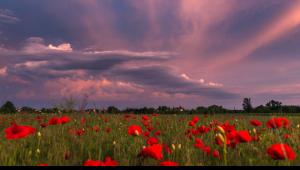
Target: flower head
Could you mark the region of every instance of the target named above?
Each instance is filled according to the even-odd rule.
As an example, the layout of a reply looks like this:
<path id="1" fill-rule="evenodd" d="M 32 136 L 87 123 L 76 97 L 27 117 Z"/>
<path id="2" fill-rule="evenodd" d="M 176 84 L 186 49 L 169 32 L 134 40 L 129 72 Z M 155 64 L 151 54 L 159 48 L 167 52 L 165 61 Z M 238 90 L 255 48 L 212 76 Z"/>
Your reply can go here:
<path id="1" fill-rule="evenodd" d="M 35 133 L 36 129 L 30 126 L 23 126 L 15 124 L 13 124 L 13 125 L 5 129 L 5 138 L 10 140 L 13 139 L 17 139 L 24 138 L 34 133 Z"/>
<path id="2" fill-rule="evenodd" d="M 128 127 L 128 134 L 132 136 L 137 136 L 141 134 L 142 132 L 142 130 L 140 126 L 136 125 L 132 125 Z"/>
<path id="3" fill-rule="evenodd" d="M 267 153 L 273 158 L 271 159 L 278 160 L 282 160 L 286 159 L 293 160 L 295 159 L 296 155 L 292 148 L 289 145 L 281 143 L 276 143 L 278 144 L 273 144 L 272 146 L 267 149 Z"/>
<path id="4" fill-rule="evenodd" d="M 158 144 L 154 144 L 154 145 L 143 148 L 139 155 L 145 157 L 149 157 L 157 160 L 161 160 L 163 157 L 162 151 L 163 147 L 162 145 Z"/>
<path id="5" fill-rule="evenodd" d="M 178 166 L 180 165 L 176 162 L 171 161 L 167 160 L 167 161 L 160 162 L 160 164 L 158 165 L 163 166 Z"/>

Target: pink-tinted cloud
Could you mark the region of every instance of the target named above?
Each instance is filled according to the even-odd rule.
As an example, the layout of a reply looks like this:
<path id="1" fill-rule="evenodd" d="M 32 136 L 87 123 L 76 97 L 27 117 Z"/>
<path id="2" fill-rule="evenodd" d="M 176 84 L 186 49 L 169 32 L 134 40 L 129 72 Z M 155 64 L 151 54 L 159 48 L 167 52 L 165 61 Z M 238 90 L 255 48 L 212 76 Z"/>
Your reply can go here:
<path id="1" fill-rule="evenodd" d="M 4 77 L 5 76 L 7 75 L 7 67 L 2 67 L 4 68 L 0 68 L 0 76 Z"/>
<path id="2" fill-rule="evenodd" d="M 223 57 L 219 57 L 214 60 L 210 61 L 206 64 L 214 64 L 213 69 L 223 66 L 227 66 L 239 61 L 244 58 L 248 56 L 253 52 L 258 49 L 279 38 L 283 35 L 289 33 L 293 29 L 297 29 L 300 25 L 300 1 L 294 1 L 290 8 L 286 9 L 283 13 L 276 18 L 269 24 L 265 26 L 265 28 L 260 31 L 250 39 L 243 42 L 238 46 L 234 48 L 229 50 L 228 52 L 223 54 L 218 54 Z"/>
<path id="3" fill-rule="evenodd" d="M 37 37 L 31 37 L 26 40 L 26 43 L 21 52 L 21 53 L 30 54 L 37 54 L 48 53 L 65 52 L 72 52 L 73 49 L 72 48 L 70 43 L 63 43 L 56 46 L 51 44 L 47 45 L 45 43 L 43 38 Z"/>
<path id="4" fill-rule="evenodd" d="M 33 3 L 18 2 L 18 7 L 0 2 L 1 8 L 6 9 L 12 12 L 3 12 L 6 16 L 15 17 L 20 21 L 13 24 L 6 22 L 1 22 L 1 10 L 0 14 L 0 85 L 6 88 L 3 92 L 4 96 L 17 96 L 15 100 L 41 99 L 36 102 L 47 103 L 48 99 L 41 95 L 50 96 L 54 100 L 66 95 L 81 95 L 86 92 L 94 96 L 93 100 L 105 103 L 128 105 L 138 104 L 143 105 L 150 105 L 164 103 L 172 105 L 178 104 L 192 106 L 214 104 L 221 104 L 227 106 L 233 106 L 240 105 L 242 97 L 253 96 L 262 100 L 262 95 L 269 97 L 275 96 L 280 97 L 287 96 L 297 89 L 298 77 L 297 46 L 300 42 L 298 30 L 300 21 L 299 16 L 300 2 L 296 1 L 258 0 L 249 1 L 227 0 L 212 1 L 208 0 L 151 0 L 147 1 L 139 0 L 110 1 L 84 0 L 75 0 L 71 2 L 53 0 L 40 2 L 33 7 Z M 279 54 L 267 47 L 276 42 L 281 42 L 280 47 L 291 52 Z M 254 53 L 261 49 L 269 51 L 262 55 Z M 268 57 L 269 61 L 259 59 Z M 292 32 L 295 37 L 290 38 Z M 294 90 L 285 90 L 289 87 Z M 293 96 L 293 101 L 298 97 Z"/>

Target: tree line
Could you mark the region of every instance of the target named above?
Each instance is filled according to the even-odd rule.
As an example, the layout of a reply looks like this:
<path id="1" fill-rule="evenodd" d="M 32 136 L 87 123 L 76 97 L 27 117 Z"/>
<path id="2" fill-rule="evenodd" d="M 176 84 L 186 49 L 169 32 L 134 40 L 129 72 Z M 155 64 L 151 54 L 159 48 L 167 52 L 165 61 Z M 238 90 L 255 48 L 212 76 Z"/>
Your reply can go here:
<path id="1" fill-rule="evenodd" d="M 264 105 L 260 105 L 256 107 L 252 106 L 251 98 L 244 98 L 242 104 L 244 110 L 227 109 L 222 106 L 216 105 L 212 105 L 207 107 L 201 106 L 192 109 L 188 109 L 181 107 L 176 107 L 160 106 L 156 108 L 151 107 L 133 108 L 120 109 L 114 106 L 110 106 L 106 108 L 100 109 L 95 108 L 93 109 L 85 109 L 81 107 L 80 109 L 74 109 L 74 106 L 69 104 L 65 106 L 59 106 L 61 107 L 56 106 L 51 108 L 47 108 L 37 109 L 27 106 L 17 109 L 14 104 L 10 101 L 5 102 L 0 109 L 0 113 L 19 113 L 17 112 L 30 113 L 80 113 L 86 112 L 93 113 L 105 113 L 116 114 L 123 113 L 146 114 L 150 114 L 154 113 L 161 114 L 209 114 L 214 113 L 218 114 L 227 113 L 300 113 L 300 106 L 292 105 L 282 105 L 282 102 L 273 100 L 270 101 Z"/>

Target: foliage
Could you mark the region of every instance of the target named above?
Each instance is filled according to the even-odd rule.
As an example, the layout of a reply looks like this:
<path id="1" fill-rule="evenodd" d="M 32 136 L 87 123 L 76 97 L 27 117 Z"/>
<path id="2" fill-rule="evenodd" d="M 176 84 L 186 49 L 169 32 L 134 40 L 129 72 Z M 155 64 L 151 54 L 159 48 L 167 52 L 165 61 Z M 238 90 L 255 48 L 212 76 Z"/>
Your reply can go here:
<path id="1" fill-rule="evenodd" d="M 251 102 L 251 98 L 244 98 L 243 103 L 243 107 L 244 111 L 249 113 L 253 110 Z"/>
<path id="2" fill-rule="evenodd" d="M 135 124 L 141 126 L 143 131 L 148 130 L 143 126 L 142 119 L 143 115 L 134 115 L 136 119 L 130 118 L 128 122 L 123 115 L 105 114 L 74 114 L 70 113 L 65 115 L 70 117 L 71 121 L 65 124 L 53 125 L 42 128 L 39 123 L 47 122 L 53 115 L 41 115 L 38 120 L 36 114 L 8 115 L 2 115 L 0 121 L 0 129 L 3 133 L 4 129 L 11 126 L 10 120 L 14 120 L 22 125 L 29 125 L 36 128 L 36 133 L 23 139 L 13 140 L 8 140 L 2 137 L 0 147 L 0 165 L 34 166 L 43 163 L 53 166 L 73 165 L 78 166 L 82 165 L 87 159 L 98 160 L 104 160 L 106 156 L 109 156 L 121 165 L 158 165 L 160 161 L 154 160 L 150 158 L 141 159 L 137 156 L 143 147 L 147 145 L 145 137 L 141 135 L 137 136 L 128 136 L 127 129 L 130 125 Z M 208 127 L 210 122 L 216 121 L 221 122 L 227 122 L 233 125 L 239 130 L 246 129 L 250 131 L 251 136 L 255 136 L 253 126 L 248 122 L 254 118 L 262 122 L 262 127 L 256 127 L 256 132 L 260 134 L 259 141 L 252 141 L 248 143 L 241 143 L 234 148 L 229 147 L 226 154 L 227 164 L 232 165 L 254 166 L 261 165 L 299 165 L 300 159 L 298 146 L 300 141 L 299 135 L 300 129 L 296 127 L 300 122 L 299 116 L 289 116 L 287 117 L 291 123 L 291 128 L 270 129 L 264 130 L 268 121 L 272 116 L 259 116 L 259 114 L 246 114 L 242 115 L 238 114 L 220 115 L 209 114 L 208 116 L 200 115 L 195 128 L 204 125 Z M 215 143 L 216 132 L 212 129 L 208 132 L 197 136 L 205 145 L 210 147 L 212 152 L 216 150 L 220 153 L 221 158 L 214 158 L 212 154 L 208 154 L 194 146 L 196 137 L 191 139 L 187 137 L 185 132 L 192 128 L 187 124 L 195 115 L 175 115 L 169 115 L 149 116 L 151 124 L 155 129 L 149 134 L 153 136 L 156 131 L 160 130 L 161 134 L 156 137 L 160 143 L 164 143 L 171 149 L 172 153 L 168 154 L 164 149 L 163 153 L 164 159 L 176 162 L 182 166 L 211 166 L 209 165 L 219 166 L 224 165 L 223 152 L 223 148 Z M 266 150 L 272 145 L 282 141 L 288 144 L 296 153 L 296 159 L 292 161 L 278 160 L 274 160 L 267 154 Z M 73 129 L 84 129 L 84 133 L 79 136 L 69 132 Z M 95 126 L 99 126 L 99 132 L 91 129 Z M 82 118 L 86 119 L 85 124 L 81 123 Z M 291 135 L 289 138 L 284 138 L 285 134 Z M 105 129 L 111 128 L 109 132 Z"/>
<path id="3" fill-rule="evenodd" d="M 8 101 L 2 105 L 0 109 L 0 112 L 3 113 L 15 113 L 16 112 L 16 108 L 12 102 L 10 101 Z"/>

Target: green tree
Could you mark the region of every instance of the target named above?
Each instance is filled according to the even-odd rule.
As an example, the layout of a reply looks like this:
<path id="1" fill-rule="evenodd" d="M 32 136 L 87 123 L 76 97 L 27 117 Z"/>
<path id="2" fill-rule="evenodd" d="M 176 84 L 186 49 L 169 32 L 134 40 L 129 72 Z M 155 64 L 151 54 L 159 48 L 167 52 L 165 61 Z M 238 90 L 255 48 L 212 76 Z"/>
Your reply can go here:
<path id="1" fill-rule="evenodd" d="M 113 106 L 109 106 L 107 109 L 107 112 L 111 114 L 120 113 L 120 110 L 117 108 Z"/>
<path id="2" fill-rule="evenodd" d="M 203 113 L 201 114 L 207 113 L 207 108 L 202 106 L 198 106 L 196 109 L 197 114 L 198 113 Z"/>
<path id="3" fill-rule="evenodd" d="M 278 101 L 272 100 L 270 101 L 265 105 L 268 107 L 273 111 L 279 111 L 281 109 L 282 105 L 282 103 Z"/>
<path id="4" fill-rule="evenodd" d="M 16 111 L 16 109 L 14 105 L 11 101 L 8 101 L 3 105 L 2 106 L 0 109 L 0 112 L 3 113 L 15 113 Z"/>
<path id="5" fill-rule="evenodd" d="M 222 106 L 214 105 L 210 105 L 210 107 L 209 105 L 207 109 L 209 113 L 225 113 L 226 112 L 226 108 L 225 110 Z"/>
<path id="6" fill-rule="evenodd" d="M 159 106 L 158 109 L 157 109 L 160 114 L 165 114 L 170 111 L 170 108 L 166 106 Z"/>
<path id="7" fill-rule="evenodd" d="M 244 98 L 243 103 L 243 107 L 244 111 L 250 113 L 253 109 L 251 102 L 251 98 Z"/>

